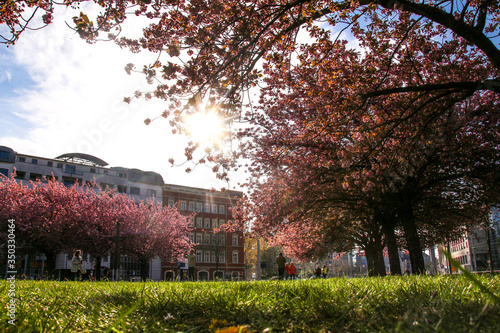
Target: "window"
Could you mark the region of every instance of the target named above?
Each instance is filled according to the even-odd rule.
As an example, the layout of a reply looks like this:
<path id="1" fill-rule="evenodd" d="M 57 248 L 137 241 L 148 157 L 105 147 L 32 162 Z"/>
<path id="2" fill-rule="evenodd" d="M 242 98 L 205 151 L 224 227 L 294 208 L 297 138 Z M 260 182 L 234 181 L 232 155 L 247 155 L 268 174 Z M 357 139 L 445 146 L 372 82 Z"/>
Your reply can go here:
<path id="1" fill-rule="evenodd" d="M 118 175 L 118 177 L 122 178 L 126 178 L 126 173 L 122 172 L 119 172 Z"/>
<path id="2" fill-rule="evenodd" d="M 114 185 L 113 184 L 101 183 L 100 186 L 103 191 L 107 189 L 111 189 L 110 190 L 114 188 Z"/>
<path id="3" fill-rule="evenodd" d="M 238 246 L 238 235 L 233 235 L 232 238 L 232 245 L 234 246 Z"/>
<path id="4" fill-rule="evenodd" d="M 221 214 L 225 214 L 225 205 L 220 205 L 219 208 L 219 213 Z"/>
<path id="5" fill-rule="evenodd" d="M 217 205 L 216 204 L 212 204 L 212 213 L 217 213 Z"/>
<path id="6" fill-rule="evenodd" d="M 66 173 L 75 173 L 76 171 L 76 167 L 72 165 L 66 165 L 65 170 Z"/>
<path id="7" fill-rule="evenodd" d="M 204 254 L 204 262 L 209 263 L 210 261 L 210 253 L 209 251 L 205 251 Z"/>
<path id="8" fill-rule="evenodd" d="M 232 262 L 234 263 L 238 263 L 238 251 L 233 251 L 232 254 Z"/>
<path id="9" fill-rule="evenodd" d="M 117 192 L 120 193 L 127 193 L 127 187 L 122 185 L 117 185 Z"/>
<path id="10" fill-rule="evenodd" d="M 202 261 L 202 251 L 196 251 L 196 261 L 197 263 L 201 263 Z"/>
<path id="11" fill-rule="evenodd" d="M 212 263 L 216 263 L 217 261 L 217 254 L 216 252 L 212 252 Z"/>
<path id="12" fill-rule="evenodd" d="M 90 168 L 90 173 L 94 173 L 95 174 L 96 173 L 96 169 L 94 168 Z"/>
<path id="13" fill-rule="evenodd" d="M 196 205 L 196 211 L 202 211 L 202 203 L 197 202 Z"/>
<path id="14" fill-rule="evenodd" d="M 216 246 L 217 244 L 218 239 L 218 235 L 216 234 L 215 233 L 212 237 L 212 245 Z"/>
<path id="15" fill-rule="evenodd" d="M 224 246 L 225 244 L 225 237 L 224 235 L 220 235 L 219 238 L 219 245 L 220 245 Z"/>
<path id="16" fill-rule="evenodd" d="M 32 164 L 38 164 L 38 160 L 36 159 L 32 159 Z"/>
<path id="17" fill-rule="evenodd" d="M 194 235 L 193 233 L 189 233 L 188 236 L 188 240 L 189 238 L 190 243 L 194 243 Z"/>
<path id="18" fill-rule="evenodd" d="M 197 235 L 196 233 L 196 243 L 198 244 L 202 244 L 202 234 L 198 233 Z"/>
<path id="19" fill-rule="evenodd" d="M 189 217 L 188 220 L 188 227 L 193 228 L 194 226 L 194 219 L 191 217 Z"/>
<path id="20" fill-rule="evenodd" d="M 30 177 L 29 179 L 33 181 L 40 180 L 42 179 L 42 175 L 40 174 L 34 173 L 30 173 Z"/>
<path id="21" fill-rule="evenodd" d="M 189 211 L 194 211 L 194 202 L 189 202 Z"/>
<path id="22" fill-rule="evenodd" d="M 9 161 L 10 155 L 11 154 L 7 151 L 0 151 L 0 160 L 5 161 Z"/>
<path id="23" fill-rule="evenodd" d="M 210 211 L 210 204 L 206 203 L 205 202 L 204 208 L 204 212 L 205 212 L 209 213 Z"/>
<path id="24" fill-rule="evenodd" d="M 8 169 L 0 168 L 0 174 L 2 174 L 7 177 L 8 177 L 9 171 Z"/>
<path id="25" fill-rule="evenodd" d="M 213 219 L 212 220 L 212 228 L 218 228 L 217 219 L 215 218 Z"/>
<path id="26" fill-rule="evenodd" d="M 140 195 L 140 188 L 136 187 L 130 187 L 130 194 L 139 195 Z"/>
<path id="27" fill-rule="evenodd" d="M 172 208 L 173 206 L 174 208 L 175 203 L 174 199 L 168 199 L 168 207 Z"/>
<path id="28" fill-rule="evenodd" d="M 219 263 L 225 263 L 225 252 L 221 252 L 219 255 Z"/>
<path id="29" fill-rule="evenodd" d="M 197 217 L 196 220 L 196 227 L 198 228 L 202 228 L 202 222 L 203 224 L 202 220 L 203 221 L 201 217 Z"/>
<path id="30" fill-rule="evenodd" d="M 16 169 L 16 174 L 15 178 L 18 179 L 25 179 L 26 175 L 26 172 L 22 171 L 17 171 Z"/>
<path id="31" fill-rule="evenodd" d="M 156 190 L 148 189 L 147 190 L 147 196 L 150 197 L 156 197 Z"/>
<path id="32" fill-rule="evenodd" d="M 104 175 L 108 175 L 109 174 L 109 170 L 104 170 L 103 173 Z"/>
<path id="33" fill-rule="evenodd" d="M 225 220 L 223 219 L 219 219 L 219 227 L 221 227 L 225 224 Z"/>
<path id="34" fill-rule="evenodd" d="M 56 167 L 62 169 L 63 167 L 63 163 L 57 163 Z"/>
<path id="35" fill-rule="evenodd" d="M 180 209 L 182 210 L 186 210 L 187 209 L 187 205 L 186 201 L 181 201 L 181 205 Z"/>
<path id="36" fill-rule="evenodd" d="M 209 235 L 208 233 L 204 235 L 204 244 L 206 245 L 210 245 L 210 233 Z"/>
<path id="37" fill-rule="evenodd" d="M 204 221 L 204 228 L 205 228 L 209 229 L 210 227 L 210 220 L 209 218 L 205 218 Z"/>
<path id="38" fill-rule="evenodd" d="M 53 167 L 53 162 L 52 161 L 48 161 L 47 164 L 47 166 L 52 167 Z"/>
<path id="39" fill-rule="evenodd" d="M 19 162 L 23 163 L 27 162 L 26 161 L 25 157 L 19 157 L 18 160 Z"/>

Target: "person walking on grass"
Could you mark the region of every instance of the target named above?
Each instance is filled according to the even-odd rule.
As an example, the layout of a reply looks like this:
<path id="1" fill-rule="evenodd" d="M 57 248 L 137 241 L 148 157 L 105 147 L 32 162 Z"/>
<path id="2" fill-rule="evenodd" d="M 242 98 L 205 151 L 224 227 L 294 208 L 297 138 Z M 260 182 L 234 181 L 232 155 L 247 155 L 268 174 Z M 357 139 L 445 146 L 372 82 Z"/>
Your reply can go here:
<path id="1" fill-rule="evenodd" d="M 291 281 L 292 279 L 293 281 L 296 277 L 297 270 L 296 267 L 292 261 L 289 266 L 289 272 Z"/>
<path id="2" fill-rule="evenodd" d="M 286 258 L 284 257 L 282 253 L 279 253 L 278 258 L 277 256 L 276 261 L 278 268 L 278 275 L 280 280 L 283 280 L 284 276 L 286 262 Z"/>
<path id="3" fill-rule="evenodd" d="M 322 274 L 323 278 L 327 278 L 328 270 L 329 270 L 327 266 L 325 265 L 323 265 L 322 270 Z"/>
<path id="4" fill-rule="evenodd" d="M 194 250 L 191 250 L 187 257 L 188 261 L 188 275 L 189 281 L 195 281 L 195 274 L 196 256 Z"/>
<path id="5" fill-rule="evenodd" d="M 73 273 L 73 280 L 75 281 L 78 279 L 82 265 L 83 261 L 81 255 L 81 250 L 76 250 L 74 253 L 72 260 L 71 272 Z"/>

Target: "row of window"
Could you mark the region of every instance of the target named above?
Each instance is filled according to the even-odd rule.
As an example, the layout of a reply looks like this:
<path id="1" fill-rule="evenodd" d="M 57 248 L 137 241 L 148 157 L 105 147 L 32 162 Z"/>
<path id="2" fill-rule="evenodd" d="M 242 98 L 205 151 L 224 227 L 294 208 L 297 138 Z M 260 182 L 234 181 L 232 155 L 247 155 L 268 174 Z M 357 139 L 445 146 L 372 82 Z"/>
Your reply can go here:
<path id="1" fill-rule="evenodd" d="M 216 245 L 225 246 L 226 244 L 225 235 L 221 234 L 201 233 L 189 233 L 188 237 L 191 243 L 195 243 L 201 245 Z M 238 246 L 238 241 L 239 237 L 236 234 L 232 236 L 232 246 Z"/>
<path id="2" fill-rule="evenodd" d="M 67 164 L 61 163 L 63 162 L 56 162 L 56 168 L 63 169 L 63 172 L 73 174 L 83 174 L 83 171 L 77 171 L 75 165 Z M 33 158 L 28 162 L 26 161 L 26 157 L 21 157 L 21 156 L 17 158 L 18 162 L 23 163 L 29 163 L 37 165 L 39 164 L 39 160 L 35 158 Z M 116 175 L 121 178 L 125 178 L 127 177 L 127 173 L 125 172 L 116 172 Z M 99 173 L 97 168 L 91 168 L 90 167 L 89 172 L 95 174 Z M 50 167 L 54 167 L 54 162 L 52 161 L 47 161 L 47 162 L 46 166 Z M 108 175 L 109 174 L 109 170 L 102 170 L 104 175 Z"/>
<path id="3" fill-rule="evenodd" d="M 179 209 L 182 210 L 201 212 L 225 214 L 226 208 L 224 204 L 214 204 L 189 201 L 181 200 L 180 203 Z M 175 204 L 175 199 L 168 199 L 168 203 L 169 207 L 173 207 Z"/>
<path id="4" fill-rule="evenodd" d="M 468 242 L 466 241 L 462 242 L 457 242 L 454 244 L 451 246 L 451 251 L 454 252 L 460 251 L 468 248 Z"/>
<path id="5" fill-rule="evenodd" d="M 225 252 L 222 252 L 218 253 L 218 257 L 216 251 L 203 251 L 199 250 L 197 251 L 196 252 L 196 262 L 199 263 L 217 263 L 217 258 L 219 259 L 218 263 L 225 263 L 226 261 L 226 257 Z M 236 250 L 232 252 L 232 263 L 238 263 L 239 258 L 239 254 Z"/>
<path id="6" fill-rule="evenodd" d="M 462 256 L 455 258 L 461 265 L 469 264 L 468 263 L 468 257 L 469 256 L 466 255 Z"/>
<path id="7" fill-rule="evenodd" d="M 214 229 L 220 228 L 221 226 L 225 224 L 225 220 L 223 219 L 211 218 L 213 219 L 207 218 L 197 217 L 196 220 L 196 228 L 200 228 L 209 229 L 213 228 Z M 187 225 L 191 228 L 194 228 L 195 226 L 193 219 L 191 219 L 189 225 Z"/>
<path id="8" fill-rule="evenodd" d="M 29 173 L 27 178 L 26 172 L 20 171 L 16 171 L 16 179 L 38 181 L 36 180 L 42 181 L 51 179 L 58 180 L 57 176 L 48 175 L 44 177 L 42 174 L 36 173 Z M 118 193 L 126 193 L 136 195 L 142 195 L 140 187 L 129 187 L 121 185 L 117 185 L 116 189 Z M 75 183 L 82 184 L 82 179 L 78 178 L 66 177 L 62 177 L 61 182 L 66 186 L 71 186 L 75 184 Z M 157 197 L 157 191 L 152 189 L 146 189 L 146 196 L 151 197 Z M 102 190 L 111 189 L 115 188 L 114 184 L 101 183 L 100 186 Z M 1 169 L 3 175 L 8 176 L 8 169 Z M 85 182 L 89 184 L 92 182 Z M 5 170 L 5 173 L 2 171 Z"/>

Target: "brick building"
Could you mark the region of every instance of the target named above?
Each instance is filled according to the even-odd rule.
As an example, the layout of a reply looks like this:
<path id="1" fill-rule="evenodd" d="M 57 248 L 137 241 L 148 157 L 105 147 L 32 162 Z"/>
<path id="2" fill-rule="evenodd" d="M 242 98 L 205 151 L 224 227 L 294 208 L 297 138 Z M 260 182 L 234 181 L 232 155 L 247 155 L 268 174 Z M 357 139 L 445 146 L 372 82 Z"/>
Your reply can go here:
<path id="1" fill-rule="evenodd" d="M 224 191 L 214 191 L 186 186 L 166 184 L 163 188 L 163 205 L 175 206 L 184 216 L 193 216 L 191 224 L 192 230 L 188 236 L 192 243 L 196 243 L 195 250 L 196 257 L 195 274 L 195 280 L 213 281 L 218 279 L 233 280 L 244 279 L 244 239 L 242 231 L 229 232 L 219 228 L 231 218 L 231 207 L 235 205 L 238 198 L 242 196 L 242 192 L 228 190 Z M 176 262 L 164 263 L 162 271 L 164 280 L 171 280 L 180 278 L 184 280 L 188 278 L 188 267 L 187 260 L 183 262 Z"/>

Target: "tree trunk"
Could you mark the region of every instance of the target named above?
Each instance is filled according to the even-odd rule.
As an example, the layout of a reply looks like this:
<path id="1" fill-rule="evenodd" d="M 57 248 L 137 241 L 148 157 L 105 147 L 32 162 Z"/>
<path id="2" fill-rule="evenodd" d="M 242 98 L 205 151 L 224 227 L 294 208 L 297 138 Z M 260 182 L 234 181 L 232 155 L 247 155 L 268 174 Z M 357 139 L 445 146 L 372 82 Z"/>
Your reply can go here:
<path id="1" fill-rule="evenodd" d="M 388 249 L 388 254 L 389 258 L 390 268 L 391 275 L 402 275 L 399 254 L 399 249 L 397 243 L 395 232 L 395 221 L 388 217 L 384 219 L 382 225 L 384 232 L 386 245 Z"/>
<path id="2" fill-rule="evenodd" d="M 96 281 L 99 281 L 101 278 L 101 268 L 102 258 L 100 257 L 96 257 L 95 260 L 95 277 Z"/>
<path id="3" fill-rule="evenodd" d="M 46 268 L 44 267 L 46 273 L 46 278 L 47 280 L 51 279 L 55 272 L 56 256 L 56 254 L 47 252 L 42 253 L 45 255 L 46 259 L 45 264 Z M 45 272 L 42 272 L 42 276 L 44 273 Z"/>
<path id="4" fill-rule="evenodd" d="M 140 273 L 141 279 L 142 281 L 146 281 L 148 277 L 149 269 L 149 259 L 144 258 L 140 258 Z"/>
<path id="5" fill-rule="evenodd" d="M 380 244 L 377 244 L 376 247 L 376 256 L 375 260 L 376 260 L 377 271 L 377 275 L 380 276 L 386 276 L 387 274 L 386 270 L 384 257 L 383 252 L 384 246 Z"/>
<path id="6" fill-rule="evenodd" d="M 368 276 L 371 277 L 376 276 L 376 267 L 374 259 L 375 255 L 375 252 L 371 246 L 367 246 L 364 248 L 367 264 Z"/>
<path id="7" fill-rule="evenodd" d="M 404 231 L 408 249 L 410 256 L 410 260 L 413 274 L 425 274 L 425 264 L 423 256 L 422 249 L 420 242 L 420 238 L 416 227 L 415 220 L 411 206 L 407 199 L 403 206 L 398 212 L 400 218 L 403 226 Z"/>

